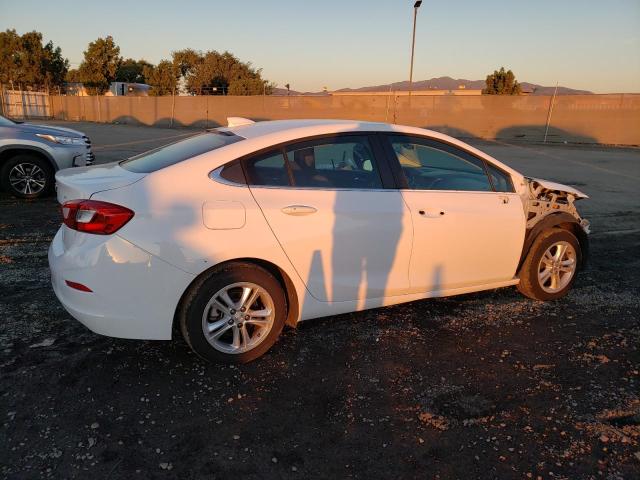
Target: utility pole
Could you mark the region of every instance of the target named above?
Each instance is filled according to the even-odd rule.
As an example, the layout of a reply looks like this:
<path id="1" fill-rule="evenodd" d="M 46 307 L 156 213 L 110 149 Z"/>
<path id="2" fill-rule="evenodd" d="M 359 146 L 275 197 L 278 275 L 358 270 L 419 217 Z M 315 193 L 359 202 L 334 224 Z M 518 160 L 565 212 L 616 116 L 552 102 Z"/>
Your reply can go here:
<path id="1" fill-rule="evenodd" d="M 413 75 L 414 56 L 415 44 L 415 39 L 416 27 L 417 15 L 419 7 L 421 6 L 422 0 L 417 0 L 414 5 L 413 30 L 412 36 L 411 57 L 410 63 L 409 86 L 409 90 L 408 95 L 411 96 Z"/>
<path id="2" fill-rule="evenodd" d="M 173 128 L 174 119 L 175 111 L 175 103 L 176 89 L 176 85 L 174 85 L 172 90 L 172 94 L 171 115 L 169 128 Z M 157 98 L 155 101 L 157 105 Z"/>
<path id="3" fill-rule="evenodd" d="M 7 117 L 8 116 L 5 112 L 5 106 L 4 108 L 5 98 L 5 91 L 4 84 L 0 83 L 0 115 Z"/>
<path id="4" fill-rule="evenodd" d="M 558 88 L 558 83 L 560 82 L 557 82 L 555 88 L 553 96 L 551 100 L 550 101 L 549 107 L 546 124 L 544 138 L 543 143 L 546 143 L 551 118 L 553 109 L 555 102 L 556 97 Z"/>

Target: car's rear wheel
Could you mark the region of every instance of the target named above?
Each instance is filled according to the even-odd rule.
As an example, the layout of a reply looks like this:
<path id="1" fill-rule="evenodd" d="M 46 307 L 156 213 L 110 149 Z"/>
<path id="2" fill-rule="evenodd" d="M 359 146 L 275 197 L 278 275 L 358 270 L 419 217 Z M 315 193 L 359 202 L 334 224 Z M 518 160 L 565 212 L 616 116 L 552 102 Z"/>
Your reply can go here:
<path id="1" fill-rule="evenodd" d="M 260 357 L 277 341 L 286 320 L 286 298 L 282 286 L 272 274 L 259 266 L 247 263 L 232 263 L 219 270 L 215 270 L 194 284 L 184 298 L 179 314 L 180 326 L 185 340 L 196 353 L 207 360 L 231 363 L 245 363 Z"/>
<path id="2" fill-rule="evenodd" d="M 28 153 L 17 155 L 5 162 L 0 173 L 0 180 L 5 191 L 17 197 L 31 199 L 40 197 L 46 195 L 52 191 L 54 182 L 54 174 L 52 169 L 48 162 L 40 157 Z"/>
<path id="3" fill-rule="evenodd" d="M 564 297 L 573 286 L 582 257 L 579 241 L 571 232 L 558 228 L 551 228 L 541 233 L 534 242 L 520 270 L 520 282 L 517 287 L 521 293 L 530 298 L 540 300 L 551 300 Z"/>

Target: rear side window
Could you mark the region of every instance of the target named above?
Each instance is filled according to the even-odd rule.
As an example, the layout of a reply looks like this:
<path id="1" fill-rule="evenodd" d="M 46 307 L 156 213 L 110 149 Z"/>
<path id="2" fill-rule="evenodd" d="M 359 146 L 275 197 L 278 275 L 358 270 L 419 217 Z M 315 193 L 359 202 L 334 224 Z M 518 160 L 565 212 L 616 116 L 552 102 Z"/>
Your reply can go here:
<path id="1" fill-rule="evenodd" d="M 240 161 L 236 160 L 224 165 L 220 170 L 219 176 L 223 179 L 229 182 L 236 184 L 246 184 L 245 178 Z"/>
<path id="2" fill-rule="evenodd" d="M 382 181 L 367 136 L 345 136 L 303 142 L 289 146 L 286 150 L 286 155 L 293 176 L 294 186 L 299 187 L 365 189 L 377 189 L 382 188 Z"/>
<path id="3" fill-rule="evenodd" d="M 121 162 L 120 166 L 130 171 L 137 173 L 150 173 L 191 158 L 237 142 L 244 138 L 227 132 L 209 131 L 135 156 Z"/>
<path id="4" fill-rule="evenodd" d="M 383 188 L 381 177 L 367 136 L 349 135 L 342 137 L 329 137 L 298 142 L 287 146 L 282 149 L 274 149 L 260 155 L 242 160 L 248 183 L 255 186 L 284 186 L 325 189 L 345 188 L 350 189 L 374 189 Z"/>
<path id="5" fill-rule="evenodd" d="M 487 168 L 492 181 L 494 187 L 496 191 L 501 192 L 513 192 L 514 190 L 512 182 L 510 176 L 487 162 Z"/>
<path id="6" fill-rule="evenodd" d="M 289 181 L 288 172 L 285 164 L 285 160 L 282 151 L 271 151 L 246 160 L 244 164 L 249 184 L 259 186 L 289 186 Z"/>

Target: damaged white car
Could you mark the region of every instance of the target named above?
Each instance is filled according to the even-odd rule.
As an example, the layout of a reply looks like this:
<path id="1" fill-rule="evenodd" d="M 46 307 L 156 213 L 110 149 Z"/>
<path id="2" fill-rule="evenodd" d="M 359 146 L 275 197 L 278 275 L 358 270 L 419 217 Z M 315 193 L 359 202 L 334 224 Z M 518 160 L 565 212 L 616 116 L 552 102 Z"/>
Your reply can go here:
<path id="1" fill-rule="evenodd" d="M 449 136 L 419 128 L 356 121 L 300 120 L 257 122 L 235 117 L 225 126 L 117 163 L 59 171 L 56 175 L 58 198 L 62 205 L 63 223 L 48 252 L 54 290 L 67 311 L 93 331 L 110 336 L 144 339 L 169 339 L 179 330 L 193 350 L 206 359 L 245 363 L 263 354 L 275 343 L 285 324 L 293 326 L 302 320 L 418 300 L 516 285 L 525 296 L 540 300 L 556 299 L 568 293 L 587 254 L 588 222 L 581 218 L 573 204 L 587 195 L 571 187 L 526 177 L 486 154 Z"/>

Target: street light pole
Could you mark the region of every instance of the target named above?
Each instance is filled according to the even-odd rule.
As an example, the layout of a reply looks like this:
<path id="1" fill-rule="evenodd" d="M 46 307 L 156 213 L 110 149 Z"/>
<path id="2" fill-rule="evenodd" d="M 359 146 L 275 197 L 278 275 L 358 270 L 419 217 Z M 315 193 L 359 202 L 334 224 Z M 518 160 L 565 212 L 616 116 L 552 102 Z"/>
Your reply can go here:
<path id="1" fill-rule="evenodd" d="M 409 91 L 408 95 L 411 96 L 412 87 L 413 71 L 414 58 L 415 42 L 416 24 L 418 8 L 421 6 L 422 0 L 417 0 L 414 5 L 413 30 L 412 38 L 411 57 L 410 65 L 409 86 Z"/>

